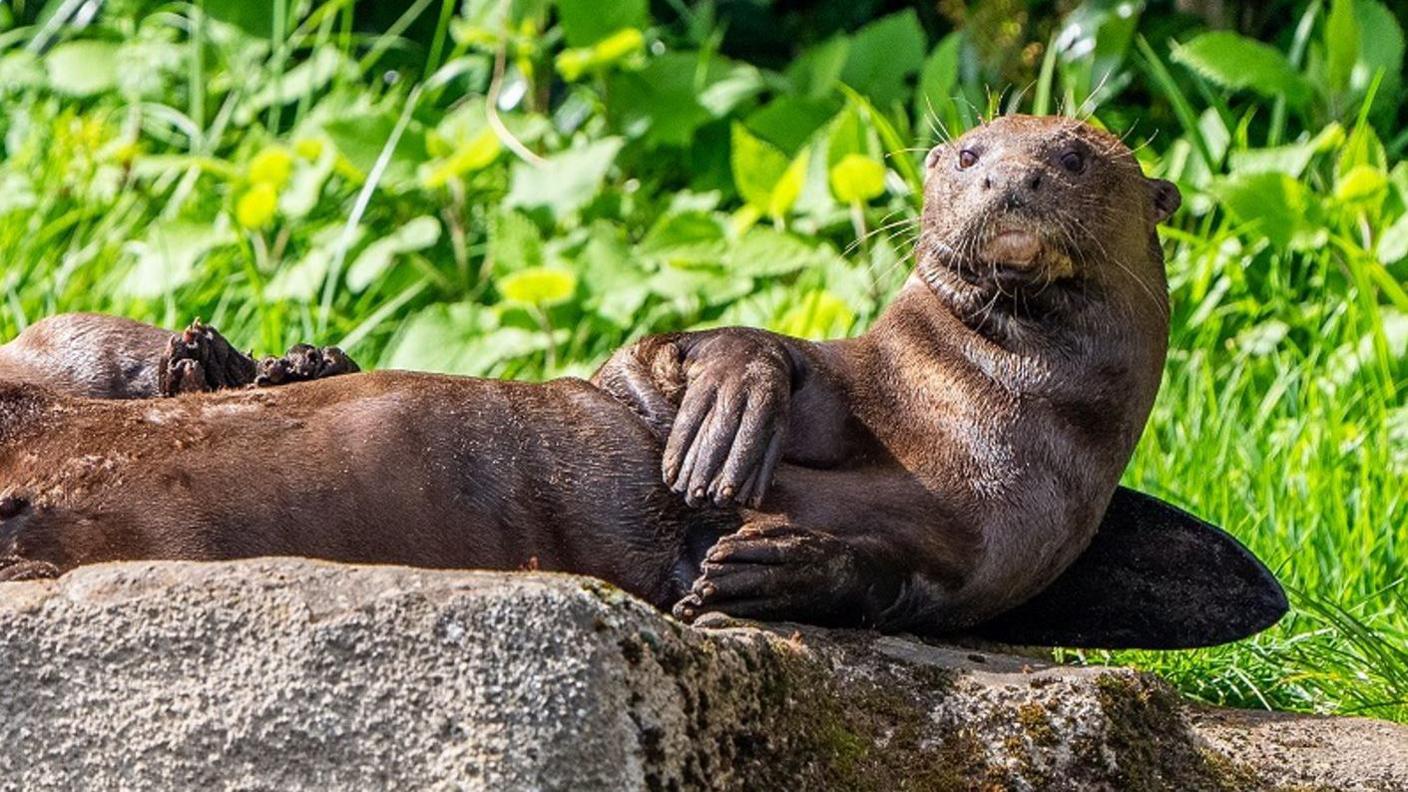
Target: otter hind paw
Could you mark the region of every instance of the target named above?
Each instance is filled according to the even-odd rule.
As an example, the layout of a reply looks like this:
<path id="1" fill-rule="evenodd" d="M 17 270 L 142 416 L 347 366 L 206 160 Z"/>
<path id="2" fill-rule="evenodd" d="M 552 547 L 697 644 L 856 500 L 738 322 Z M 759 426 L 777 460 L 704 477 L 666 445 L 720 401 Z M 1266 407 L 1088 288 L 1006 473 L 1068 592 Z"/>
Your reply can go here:
<path id="1" fill-rule="evenodd" d="M 253 358 L 238 351 L 214 328 L 197 320 L 183 331 L 172 336 L 162 357 L 158 374 L 158 389 L 161 396 L 170 397 L 185 393 L 213 391 L 243 387 L 254 381 L 256 371 Z"/>
<path id="2" fill-rule="evenodd" d="M 259 387 L 271 387 L 285 384 L 326 378 L 359 372 L 361 368 L 338 347 L 320 348 L 305 344 L 293 346 L 283 357 L 270 357 L 260 361 L 254 382 Z"/>
<path id="3" fill-rule="evenodd" d="M 829 621 L 842 616 L 857 587 L 855 557 L 846 545 L 834 537 L 813 531 L 771 527 L 762 530 L 746 526 L 738 532 L 722 537 L 706 556 L 692 590 L 674 608 L 675 617 L 692 622 L 705 612 L 722 612 L 732 617 L 768 621 L 788 620 Z"/>

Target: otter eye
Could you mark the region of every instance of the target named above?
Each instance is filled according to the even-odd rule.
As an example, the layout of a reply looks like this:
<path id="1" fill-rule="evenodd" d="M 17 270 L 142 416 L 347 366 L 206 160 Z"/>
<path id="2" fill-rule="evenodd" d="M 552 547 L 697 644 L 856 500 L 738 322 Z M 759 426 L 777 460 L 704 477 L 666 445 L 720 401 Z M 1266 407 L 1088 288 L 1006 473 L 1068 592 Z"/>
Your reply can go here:
<path id="1" fill-rule="evenodd" d="M 963 170 L 968 169 L 977 163 L 978 159 L 978 155 L 970 149 L 965 149 L 959 152 L 958 161 L 958 169 Z"/>
<path id="2" fill-rule="evenodd" d="M 1074 151 L 1069 151 L 1061 156 L 1061 165 L 1068 171 L 1074 174 L 1080 174 L 1085 168 L 1086 162 L 1084 156 L 1078 152 Z"/>

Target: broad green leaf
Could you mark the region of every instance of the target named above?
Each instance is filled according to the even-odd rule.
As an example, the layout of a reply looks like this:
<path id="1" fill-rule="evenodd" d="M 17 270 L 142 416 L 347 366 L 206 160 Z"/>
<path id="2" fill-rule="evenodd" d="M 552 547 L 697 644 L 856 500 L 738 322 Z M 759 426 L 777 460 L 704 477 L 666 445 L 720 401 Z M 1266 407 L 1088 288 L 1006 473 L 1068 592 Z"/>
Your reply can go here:
<path id="1" fill-rule="evenodd" d="M 325 131 L 337 149 L 363 177 L 369 175 L 396 127 L 400 109 L 386 109 L 360 112 L 339 117 L 325 125 Z M 402 188 L 414 183 L 417 169 L 427 158 L 424 129 L 413 121 L 404 131 L 393 150 L 381 182 L 382 186 L 393 189 Z"/>
<path id="2" fill-rule="evenodd" d="M 655 223 L 637 248 L 638 255 L 657 258 L 673 266 L 687 267 L 699 264 L 717 265 L 722 259 L 727 249 L 725 229 L 713 215 L 702 212 L 693 211 L 667 214 Z"/>
<path id="3" fill-rule="evenodd" d="M 557 0 L 557 7 L 561 23 L 568 45 L 572 47 L 587 47 L 624 28 L 644 28 L 648 22 L 648 0 L 610 0 L 606 2 L 599 0 Z"/>
<path id="4" fill-rule="evenodd" d="M 1394 265 L 1408 257 L 1408 213 L 1405 213 L 1382 233 L 1377 248 L 1378 259 L 1386 266 Z"/>
<path id="5" fill-rule="evenodd" d="M 561 219 L 571 215 L 592 200 L 600 191 L 605 178 L 624 142 L 620 137 L 608 137 L 596 142 L 575 148 L 548 158 L 548 162 L 541 168 L 520 161 L 514 166 L 510 191 L 504 203 L 511 207 L 534 208 L 544 207 L 550 210 L 556 218 Z"/>
<path id="6" fill-rule="evenodd" d="M 197 264 L 210 252 L 233 243 L 237 238 L 223 219 L 214 223 L 180 220 L 154 224 L 149 227 L 143 239 L 127 243 L 126 252 L 135 259 L 135 265 L 128 273 L 118 290 L 125 296 L 149 299 L 169 294 L 190 282 L 195 277 Z"/>
<path id="7" fill-rule="evenodd" d="M 883 194 L 885 190 L 885 166 L 875 159 L 859 154 L 851 154 L 846 156 L 830 170 L 829 179 L 832 190 L 838 200 L 845 204 L 863 204 Z"/>
<path id="8" fill-rule="evenodd" d="M 766 227 L 753 227 L 728 253 L 724 262 L 729 272 L 752 277 L 776 277 L 807 269 L 817 265 L 822 255 L 816 246 L 793 234 L 782 232 Z"/>
<path id="9" fill-rule="evenodd" d="M 751 133 L 775 145 L 789 156 L 796 154 L 815 134 L 822 127 L 835 116 L 840 103 L 834 100 L 828 101 L 802 99 L 784 96 L 777 99 L 747 117 L 744 123 Z"/>
<path id="10" fill-rule="evenodd" d="M 1381 200 L 1386 196 L 1388 185 L 1388 176 L 1382 170 L 1370 165 L 1358 165 L 1349 170 L 1337 181 L 1334 194 L 1336 199 L 1343 203 L 1366 203 Z"/>
<path id="11" fill-rule="evenodd" d="M 827 154 L 827 167 L 833 168 L 849 155 L 869 155 L 879 151 L 878 143 L 873 132 L 864 123 L 859 112 L 854 107 L 850 107 L 838 115 L 829 132 Z"/>
<path id="12" fill-rule="evenodd" d="M 791 160 L 775 146 L 754 136 L 741 124 L 733 124 L 731 163 L 736 186 L 746 201 L 758 211 L 776 218 L 782 218 L 795 202 L 803 187 L 808 157 L 805 150 L 795 159 Z"/>
<path id="13" fill-rule="evenodd" d="M 492 270 L 495 275 L 501 276 L 520 269 L 541 267 L 546 261 L 543 238 L 537 226 L 527 217 L 517 212 L 507 211 L 493 215 L 489 231 L 489 255 L 492 260 Z"/>
<path id="14" fill-rule="evenodd" d="M 491 129 L 486 127 L 474 138 L 459 145 L 450 155 L 421 166 L 419 170 L 421 183 L 428 188 L 436 189 L 444 186 L 452 180 L 483 169 L 496 162 L 503 151 L 503 146 L 497 134 Z"/>
<path id="15" fill-rule="evenodd" d="M 1227 31 L 1214 31 L 1201 34 L 1185 44 L 1175 47 L 1172 53 L 1174 59 L 1188 66 L 1206 78 L 1224 87 L 1236 90 L 1249 89 L 1269 98 L 1285 97 L 1291 105 L 1303 105 L 1311 96 L 1310 86 L 1279 50 L 1258 41 Z"/>
<path id="16" fill-rule="evenodd" d="M 1374 100 L 1379 117 L 1391 117 L 1400 104 L 1403 85 L 1405 50 L 1405 37 L 1402 24 L 1397 16 L 1378 0 L 1356 0 L 1354 7 L 1360 35 L 1358 56 L 1351 76 L 1350 86 L 1357 91 L 1366 91 L 1377 75 L 1383 73 L 1383 81 Z"/>
<path id="17" fill-rule="evenodd" d="M 908 96 L 904 81 L 921 68 L 925 57 L 926 37 L 914 9 L 907 9 L 866 25 L 853 36 L 846 63 L 841 76 L 843 82 L 870 98 L 878 106 L 885 107 Z"/>
<path id="18" fill-rule="evenodd" d="M 591 46 L 566 50 L 558 54 L 554 61 L 557 70 L 567 82 L 574 82 L 591 73 L 598 73 L 629 59 L 638 60 L 637 56 L 644 52 L 645 42 L 643 34 L 635 28 L 623 28 Z"/>
<path id="19" fill-rule="evenodd" d="M 1359 54 L 1360 30 L 1354 10 L 1355 0 L 1333 0 L 1325 29 L 1325 44 L 1327 56 L 1327 78 L 1332 91 L 1341 92 L 1349 88 L 1349 81 Z"/>
<path id="20" fill-rule="evenodd" d="M 812 99 L 831 97 L 848 59 L 851 43 L 845 36 L 837 36 L 811 48 L 793 61 L 788 67 L 786 73 L 795 94 Z"/>
<path id="21" fill-rule="evenodd" d="M 1307 249 L 1316 245 L 1324 235 L 1323 225 L 1318 222 L 1320 213 L 1315 196 L 1299 181 L 1280 173 L 1254 173 L 1234 176 L 1216 185 L 1214 191 L 1221 199 L 1225 207 L 1240 221 L 1256 224 L 1257 230 L 1281 249 Z"/>
<path id="22" fill-rule="evenodd" d="M 203 0 L 201 7 L 209 17 L 233 25 L 257 37 L 268 39 L 274 35 L 276 17 L 274 11 L 277 5 L 271 0 L 257 2 L 250 0 Z M 296 7 L 296 3 L 289 3 L 284 6 L 291 11 Z M 290 29 L 286 21 L 283 29 L 286 33 Z"/>
<path id="23" fill-rule="evenodd" d="M 571 271 L 554 267 L 535 267 L 517 271 L 496 281 L 496 287 L 505 300 L 526 305 L 551 306 L 565 302 L 571 298 L 576 289 L 577 283 L 576 275 Z"/>
<path id="24" fill-rule="evenodd" d="M 632 137 L 643 136 L 651 144 L 683 147 L 690 144 L 697 129 L 711 120 L 726 115 L 762 90 L 762 77 L 756 68 L 699 52 L 668 52 L 650 60 L 641 71 L 611 73 L 609 77 L 611 100 L 606 109 L 615 127 L 625 130 Z"/>
<path id="25" fill-rule="evenodd" d="M 1276 171 L 1299 179 L 1316 155 L 1330 151 L 1342 145 L 1345 140 L 1344 128 L 1333 122 L 1312 139 L 1306 142 L 1259 149 L 1235 149 L 1229 155 L 1230 170 L 1234 173 Z"/>
<path id="26" fill-rule="evenodd" d="M 954 32 L 944 37 L 935 47 L 923 64 L 916 98 L 915 117 L 921 119 L 920 127 L 926 130 L 933 128 L 954 137 L 962 131 L 955 127 L 959 120 L 953 104 L 958 83 L 960 57 L 963 40 L 961 32 Z"/>
<path id="27" fill-rule="evenodd" d="M 45 57 L 45 65 L 50 86 L 56 91 L 74 96 L 89 96 L 111 90 L 116 86 L 117 68 L 119 45 L 113 42 L 98 40 L 80 40 L 58 44 Z"/>
<path id="28" fill-rule="evenodd" d="M 397 255 L 423 250 L 435 244 L 440 238 L 440 222 L 429 216 L 421 216 L 411 220 L 389 235 L 370 243 L 354 261 L 347 271 L 346 280 L 348 288 L 358 293 L 363 291 L 383 274 Z"/>
<path id="29" fill-rule="evenodd" d="M 631 249 L 624 230 L 604 221 L 598 221 L 591 226 L 589 238 L 577 260 L 582 276 L 582 283 L 590 290 L 584 306 L 621 329 L 632 329 L 639 320 L 638 314 L 650 296 L 646 273 L 642 268 L 639 254 Z"/>
<path id="30" fill-rule="evenodd" d="M 539 353 L 547 349 L 551 341 L 544 333 L 516 327 L 502 327 L 494 311 L 469 303 L 440 304 L 430 306 L 414 314 L 403 323 L 382 359 L 380 367 L 475 376 L 489 376 L 502 362 Z"/>
<path id="31" fill-rule="evenodd" d="M 818 290 L 808 293 L 771 328 L 784 335 L 817 340 L 846 335 L 851 331 L 856 319 L 854 311 L 842 300 L 829 292 Z"/>

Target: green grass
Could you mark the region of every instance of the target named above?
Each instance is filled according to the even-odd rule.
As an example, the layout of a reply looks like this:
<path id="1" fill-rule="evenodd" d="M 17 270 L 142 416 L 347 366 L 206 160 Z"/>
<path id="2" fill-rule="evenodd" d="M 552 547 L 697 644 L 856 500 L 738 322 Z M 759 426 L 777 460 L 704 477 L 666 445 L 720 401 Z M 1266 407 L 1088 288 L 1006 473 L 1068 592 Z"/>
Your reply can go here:
<path id="1" fill-rule="evenodd" d="M 1033 91 L 1009 90 L 961 30 L 935 42 L 906 14 L 852 34 L 841 69 L 823 68 L 837 48 L 815 45 L 782 71 L 724 58 L 707 14 L 677 25 L 630 14 L 597 31 L 593 13 L 572 18 L 489 2 L 416 2 L 382 35 L 357 28 L 351 2 L 325 2 L 280 25 L 234 1 L 159 5 L 115 3 L 87 29 L 61 24 L 0 31 L 0 251 L 0 339 L 58 311 L 108 311 L 176 328 L 199 316 L 261 353 L 306 340 L 344 344 L 362 362 L 524 379 L 586 372 L 623 342 L 646 333 L 738 322 L 816 338 L 860 331 L 904 277 L 920 185 L 918 160 L 944 127 L 954 133 L 986 108 L 1065 107 L 1125 133 L 1151 171 L 1180 182 L 1187 205 L 1167 234 L 1174 331 L 1164 387 L 1126 481 L 1224 526 L 1265 558 L 1291 590 L 1294 613 L 1274 629 L 1237 645 L 1193 652 L 1068 656 L 1152 668 L 1198 699 L 1244 706 L 1369 714 L 1408 722 L 1408 612 L 1404 548 L 1408 538 L 1408 294 L 1408 167 L 1403 161 L 1401 66 L 1391 69 L 1394 30 L 1373 0 L 1355 0 L 1369 47 L 1353 52 L 1326 31 L 1326 4 L 1310 3 L 1282 48 L 1303 98 L 1260 107 L 1285 86 L 1242 84 L 1238 43 L 1219 36 L 1180 50 L 1131 22 L 1083 6 L 1096 47 L 1033 59 Z M 1325 71 L 1325 54 L 1358 67 L 1346 75 Z M 1033 27 L 1033 41 L 1053 40 L 1057 19 Z M 397 38 L 415 22 L 427 27 L 428 41 Z M 498 119 L 485 112 L 485 94 L 500 96 Z"/>

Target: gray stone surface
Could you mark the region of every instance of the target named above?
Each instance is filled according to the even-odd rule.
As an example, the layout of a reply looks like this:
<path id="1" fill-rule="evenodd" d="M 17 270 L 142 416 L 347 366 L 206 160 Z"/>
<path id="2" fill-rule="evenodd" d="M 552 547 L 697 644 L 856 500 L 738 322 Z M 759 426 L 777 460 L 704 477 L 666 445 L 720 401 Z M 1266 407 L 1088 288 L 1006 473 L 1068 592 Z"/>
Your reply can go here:
<path id="1" fill-rule="evenodd" d="M 7 789 L 693 789 L 1408 789 L 1408 730 L 1382 722 L 1191 709 L 1158 680 L 1127 670 L 1052 667 L 1035 659 L 929 645 L 901 638 L 788 626 L 689 629 L 603 584 L 575 577 L 356 568 L 287 559 L 222 564 L 141 563 L 84 568 L 58 581 L 0 585 L 0 788 Z"/>

